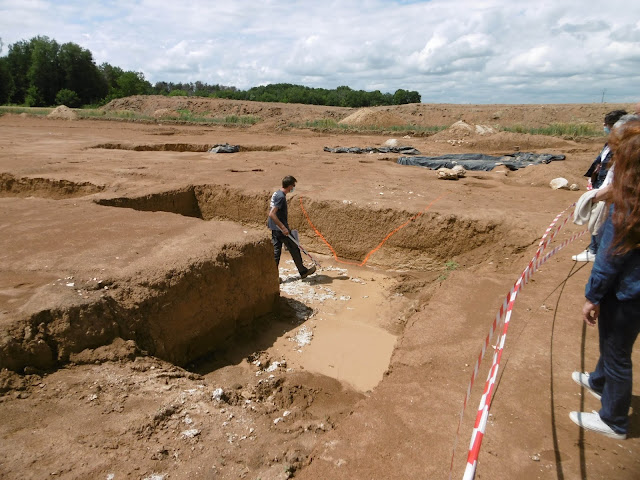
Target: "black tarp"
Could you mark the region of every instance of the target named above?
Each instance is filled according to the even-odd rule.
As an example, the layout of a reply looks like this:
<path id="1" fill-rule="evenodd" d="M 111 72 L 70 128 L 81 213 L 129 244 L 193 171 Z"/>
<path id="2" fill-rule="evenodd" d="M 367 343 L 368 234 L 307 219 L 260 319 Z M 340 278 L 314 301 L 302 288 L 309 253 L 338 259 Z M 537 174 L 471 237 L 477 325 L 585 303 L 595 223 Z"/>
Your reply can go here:
<path id="1" fill-rule="evenodd" d="M 565 155 L 544 154 L 540 154 L 524 152 L 515 152 L 517 153 L 500 156 L 493 156 L 475 153 L 457 154 L 452 154 L 433 157 L 420 156 L 412 157 L 399 157 L 397 163 L 403 165 L 412 165 L 426 167 L 435 170 L 442 168 L 452 168 L 457 165 L 463 166 L 466 170 L 477 170 L 490 171 L 497 166 L 504 166 L 511 170 L 518 170 L 529 165 L 544 164 L 565 159 Z"/>
<path id="2" fill-rule="evenodd" d="M 209 153 L 234 153 L 239 152 L 239 146 L 237 145 L 223 144 L 217 144 L 208 150 Z"/>
<path id="3" fill-rule="evenodd" d="M 324 147 L 324 151 L 332 153 L 352 153 L 356 154 L 369 153 L 394 153 L 406 155 L 419 155 L 420 153 L 417 149 L 407 146 L 401 147 L 366 147 L 362 148 L 356 147 L 335 147 L 337 148 Z"/>

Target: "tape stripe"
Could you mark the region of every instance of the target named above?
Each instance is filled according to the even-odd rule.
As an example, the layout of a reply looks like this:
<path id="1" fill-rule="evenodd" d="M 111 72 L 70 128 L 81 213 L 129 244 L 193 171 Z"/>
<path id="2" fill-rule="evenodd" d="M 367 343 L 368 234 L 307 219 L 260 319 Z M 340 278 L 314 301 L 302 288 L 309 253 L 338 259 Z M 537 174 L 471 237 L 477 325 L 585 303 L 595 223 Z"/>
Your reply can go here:
<path id="1" fill-rule="evenodd" d="M 523 273 L 517 283 L 517 288 L 511 301 L 507 313 L 505 317 L 504 328 L 500 343 L 500 347 L 496 352 L 491 370 L 487 381 L 488 389 L 491 391 L 496 380 L 500 361 L 506 340 L 506 336 L 515 299 L 524 284 L 523 280 L 527 277 L 526 273 L 529 271 L 531 275 L 544 263 L 567 245 L 586 233 L 585 229 L 566 240 L 542 257 L 536 260 L 531 268 L 528 266 Z M 477 417 L 472 437 L 474 442 L 470 447 L 464 476 L 463 479 L 472 479 L 475 475 L 481 442 L 483 437 L 486 426 L 486 422 L 480 422 Z M 488 412 L 491 401 L 491 395 L 482 397 L 479 407 L 479 412 Z M 557 232 L 551 237 L 556 237 Z M 538 251 L 535 257 L 539 257 Z"/>
<path id="2" fill-rule="evenodd" d="M 503 332 L 496 343 L 493 360 L 494 364 L 489 372 L 497 375 L 499 363 L 506 339 L 506 334 L 516 296 L 530 280 L 534 272 L 552 256 L 573 241 L 584 234 L 586 230 L 574 235 L 547 254 L 543 252 L 555 238 L 573 215 L 567 216 L 563 222 L 558 225 L 559 221 L 568 210 L 577 204 L 574 203 L 558 214 L 549 225 L 541 238 L 535 254 L 514 285 L 507 295 L 495 317 L 472 372 L 472 376 L 468 386 L 459 417 L 451 460 L 450 479 L 452 474 L 455 452 L 458 440 L 460 427 L 464 416 L 464 412 L 471 394 L 473 384 L 478 375 L 480 365 L 485 354 L 487 347 L 496 331 L 502 328 Z M 472 436 L 471 445 L 467 460 L 467 465 L 464 478 L 474 478 L 479 448 L 484 432 L 484 426 L 480 432 L 478 422 L 480 417 L 477 417 L 475 427 Z M 490 398 L 483 394 L 479 408 L 478 415 L 486 404 L 487 412 L 490 404 Z M 485 392 L 490 387 L 491 377 L 490 375 L 485 386 Z"/>

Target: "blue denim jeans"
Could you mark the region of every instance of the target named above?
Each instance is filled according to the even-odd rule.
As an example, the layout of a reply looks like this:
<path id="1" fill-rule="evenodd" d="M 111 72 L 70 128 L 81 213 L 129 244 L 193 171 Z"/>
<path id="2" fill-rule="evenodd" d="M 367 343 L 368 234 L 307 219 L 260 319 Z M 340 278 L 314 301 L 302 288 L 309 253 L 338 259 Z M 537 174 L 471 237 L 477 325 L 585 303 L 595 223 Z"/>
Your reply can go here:
<path id="1" fill-rule="evenodd" d="M 598 321 L 600 356 L 594 372 L 590 373 L 589 382 L 592 389 L 601 394 L 601 408 L 599 412 L 601 419 L 617 433 L 627 434 L 629 423 L 628 415 L 632 396 L 632 363 L 631 356 L 634 343 L 640 331 L 640 300 L 624 301 L 618 301 L 614 293 L 610 293 L 604 297 L 600 304 L 600 315 Z"/>
<path id="2" fill-rule="evenodd" d="M 597 254 L 599 245 L 599 240 L 597 236 L 592 234 L 591 238 L 591 242 L 589 246 L 588 247 L 588 251 L 594 254 Z"/>

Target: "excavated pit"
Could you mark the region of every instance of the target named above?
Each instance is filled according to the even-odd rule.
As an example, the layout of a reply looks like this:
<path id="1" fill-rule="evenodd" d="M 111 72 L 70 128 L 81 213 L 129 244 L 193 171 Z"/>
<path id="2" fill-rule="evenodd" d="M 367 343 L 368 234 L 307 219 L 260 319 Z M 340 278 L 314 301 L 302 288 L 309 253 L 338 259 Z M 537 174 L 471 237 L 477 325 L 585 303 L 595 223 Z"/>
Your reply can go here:
<path id="1" fill-rule="evenodd" d="M 379 209 L 349 205 L 336 201 L 320 201 L 305 197 L 295 196 L 290 200 L 289 215 L 291 224 L 296 226 L 305 238 L 305 245 L 314 251 L 331 255 L 327 242 L 341 259 L 361 262 L 365 259 L 373 264 L 388 268 L 401 269 L 442 270 L 443 263 L 454 257 L 468 253 L 487 245 L 492 245 L 498 250 L 520 250 L 529 244 L 526 240 L 515 246 L 503 246 L 503 239 L 509 234 L 513 237 L 510 226 L 498 221 L 427 212 L 416 216 L 415 212 L 387 208 Z M 205 220 L 228 220 L 263 228 L 269 192 L 250 193 L 216 185 L 195 185 L 181 189 L 144 195 L 139 197 L 124 197 L 95 200 L 99 205 L 126 208 L 142 211 L 162 211 Z M 389 233 L 410 220 L 410 227 L 399 230 L 385 242 L 384 249 L 376 252 L 371 259 L 367 257 Z M 324 240 L 315 233 L 320 232 Z"/>
<path id="2" fill-rule="evenodd" d="M 166 214 L 153 214 L 122 210 L 116 213 L 87 202 L 53 201 L 37 198 L 4 198 L 2 207 L 16 217 L 11 228 L 23 234 L 19 247 L 9 235 L 0 237 L 0 251 L 5 252 L 0 280 L 0 367 L 19 372 L 52 370 L 68 362 L 75 354 L 109 344 L 117 338 L 131 340 L 148 353 L 178 365 L 184 365 L 227 344 L 233 337 L 260 325 L 278 306 L 278 284 L 271 243 L 259 232 L 228 222 L 202 222 Z M 133 238 L 123 238 L 121 229 L 134 234 Z M 48 236 L 36 234 L 44 230 Z"/>
<path id="3" fill-rule="evenodd" d="M 104 186 L 96 185 L 89 182 L 75 182 L 62 179 L 55 179 L 35 177 L 17 177 L 8 173 L 0 173 L 0 197 L 24 197 L 33 196 L 45 198 L 58 199 L 80 197 L 97 193 L 104 190 Z"/>
<path id="4" fill-rule="evenodd" d="M 170 143 L 152 144 L 135 144 L 113 143 L 105 143 L 96 145 L 90 148 L 97 149 L 102 149 L 123 150 L 149 152 L 150 151 L 185 152 L 207 152 L 217 144 Z M 246 152 L 255 151 L 272 152 L 285 150 L 286 146 L 276 145 L 238 145 L 238 152 Z"/>
<path id="5" fill-rule="evenodd" d="M 118 271 L 89 280 L 66 282 L 77 295 L 72 302 L 65 295 L 55 297 L 61 304 L 23 311 L 7 329 L 0 345 L 0 367 L 18 371 L 27 369 L 48 370 L 65 363 L 78 352 L 111 343 L 116 337 L 131 340 L 150 354 L 179 365 L 184 365 L 225 346 L 233 336 L 258 324 L 276 309 L 279 293 L 269 239 L 260 232 L 261 240 L 234 246 L 228 243 L 217 245 L 216 255 L 182 259 L 179 266 L 168 264 L 162 257 L 149 273 L 142 268 L 124 275 Z M 371 265 L 386 269 L 420 272 L 417 279 L 406 275 L 397 291 L 411 292 L 413 283 L 425 286 L 424 272 L 443 272 L 450 260 L 489 245 L 498 252 L 515 248 L 499 244 L 509 227 L 498 222 L 427 212 L 418 216 L 404 210 L 378 209 L 298 196 L 290 198 L 290 219 L 299 229 L 307 249 L 329 257 L 333 251 L 336 260 Z M 82 208 L 100 209 L 101 213 L 77 211 L 79 225 L 70 232 L 92 229 L 81 218 L 95 218 L 98 232 L 112 221 L 110 211 L 96 206 L 119 207 L 127 219 L 118 228 L 150 219 L 154 229 L 165 223 L 167 213 L 176 215 L 170 222 L 184 223 L 181 217 L 191 218 L 189 229 L 215 231 L 218 224 L 232 225 L 237 238 L 247 233 L 247 227 L 263 233 L 268 192 L 248 192 L 215 185 L 191 185 L 184 188 L 134 197 L 99 198 Z M 18 178 L 4 173 L 1 191 L 7 196 L 32 196 L 61 199 L 98 192 L 103 188 L 87 183 Z M 10 276 L 5 273 L 0 292 L 0 304 L 10 313 L 19 296 Z M 64 281 L 52 279 L 48 273 L 32 283 L 42 289 L 59 288 Z M 69 242 L 76 248 L 70 253 L 50 252 L 51 256 L 74 257 L 79 249 L 90 248 L 71 235 Z M 180 234 L 178 257 L 188 257 L 190 233 Z M 379 248 L 381 239 L 400 225 L 409 223 L 410 227 L 398 231 Z M 106 238 L 96 235 L 97 247 L 117 233 L 110 230 Z M 145 242 L 155 242 L 147 230 L 140 233 Z M 7 271 L 20 272 L 20 261 L 16 259 L 16 267 Z M 49 243 L 40 246 L 46 255 Z M 42 208 L 45 216 L 52 205 Z M 399 334 L 402 326 L 391 326 Z M 427 275 L 429 281 L 437 280 L 434 275 Z"/>
<path id="6" fill-rule="evenodd" d="M 293 322 L 287 325 L 276 318 L 275 322 L 291 333 L 281 337 L 270 336 L 268 349 L 273 361 L 278 357 L 295 369 L 302 369 L 336 378 L 363 392 L 371 390 L 381 379 L 388 366 L 397 337 L 401 335 L 410 312 L 428 297 L 431 285 L 444 281 L 457 263 L 451 259 L 467 257 L 466 266 L 476 263 L 487 257 L 473 255 L 480 249 L 491 250 L 495 256 L 525 248 L 528 243 L 505 244 L 504 240 L 511 227 L 500 222 L 426 212 L 417 214 L 405 210 L 379 209 L 293 195 L 289 202 L 290 221 L 299 227 L 305 247 L 327 261 L 332 253 L 327 246 L 339 253 L 327 268 L 322 268 L 306 282 L 300 282 L 298 274 L 290 259 L 280 264 L 280 296 L 294 305 Z M 103 198 L 94 200 L 99 205 L 146 212 L 162 212 L 209 221 L 228 221 L 263 230 L 269 192 L 249 192 L 216 185 L 192 185 L 184 188 L 132 197 Z M 291 357 L 290 341 L 300 336 L 313 335 L 313 331 L 319 334 L 311 346 Z M 338 295 L 331 286 L 350 279 L 349 286 L 343 284 Z M 398 225 L 408 225 L 406 229 L 397 230 Z M 396 231 L 394 236 L 387 237 L 390 231 Z M 386 237 L 383 249 L 380 241 Z M 374 269 L 364 269 L 365 263 Z M 323 241 L 316 232 L 322 232 Z M 244 348 L 236 344 L 233 348 Z"/>

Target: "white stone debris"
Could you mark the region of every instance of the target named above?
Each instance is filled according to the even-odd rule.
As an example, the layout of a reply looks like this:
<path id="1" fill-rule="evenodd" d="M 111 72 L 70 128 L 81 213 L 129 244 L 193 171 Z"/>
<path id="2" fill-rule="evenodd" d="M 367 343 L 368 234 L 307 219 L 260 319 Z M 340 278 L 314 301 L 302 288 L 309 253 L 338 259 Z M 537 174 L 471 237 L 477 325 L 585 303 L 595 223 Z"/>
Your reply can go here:
<path id="1" fill-rule="evenodd" d="M 475 125 L 475 133 L 482 135 L 492 134 L 496 133 L 496 131 L 493 127 L 485 125 Z"/>
<path id="2" fill-rule="evenodd" d="M 306 325 L 303 325 L 297 332 L 295 336 L 289 340 L 295 341 L 298 345 L 300 347 L 310 344 L 313 336 L 313 332 L 308 329 Z"/>
<path id="3" fill-rule="evenodd" d="M 439 179 L 456 179 L 461 178 L 466 176 L 466 170 L 460 165 L 456 165 L 451 169 L 443 167 L 437 170 L 437 174 Z"/>
<path id="4" fill-rule="evenodd" d="M 186 438 L 193 438 L 199 435 L 200 433 L 201 432 L 197 429 L 190 429 L 182 432 L 181 433 L 181 437 Z"/>
<path id="5" fill-rule="evenodd" d="M 555 190 L 562 189 L 569 189 L 569 184 L 567 179 L 562 177 L 558 177 L 550 181 L 550 187 Z"/>
<path id="6" fill-rule="evenodd" d="M 272 372 L 276 370 L 281 366 L 286 367 L 286 362 L 282 361 L 274 361 L 264 370 L 267 372 Z"/>
<path id="7" fill-rule="evenodd" d="M 217 388 L 213 391 L 212 395 L 212 399 L 218 402 L 222 401 L 222 398 L 224 394 L 224 392 L 222 388 Z"/>

